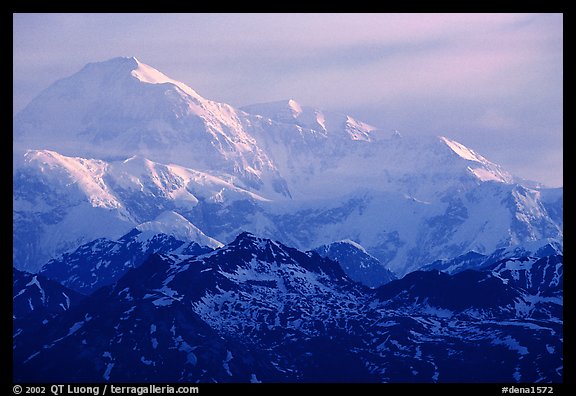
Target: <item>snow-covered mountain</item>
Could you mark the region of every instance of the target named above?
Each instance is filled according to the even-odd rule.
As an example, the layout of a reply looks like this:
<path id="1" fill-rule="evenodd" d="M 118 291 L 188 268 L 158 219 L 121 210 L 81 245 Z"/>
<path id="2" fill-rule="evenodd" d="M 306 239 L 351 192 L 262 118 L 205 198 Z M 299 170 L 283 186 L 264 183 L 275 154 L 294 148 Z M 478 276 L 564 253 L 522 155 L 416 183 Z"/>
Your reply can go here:
<path id="1" fill-rule="evenodd" d="M 112 284 L 129 270 L 142 264 L 151 254 L 160 253 L 177 253 L 181 255 L 197 255 L 209 252 L 222 244 L 203 245 L 199 243 L 197 238 L 176 237 L 172 234 L 167 234 L 150 230 L 149 223 L 144 223 L 145 231 L 139 226 L 117 240 L 112 240 L 101 238 L 82 245 L 73 251 L 65 253 L 51 260 L 40 269 L 39 274 L 44 276 L 82 294 L 90 294 L 102 286 Z M 211 242 L 209 239 L 201 242 Z"/>
<path id="2" fill-rule="evenodd" d="M 530 243 L 526 243 L 517 245 L 507 248 L 501 248 L 489 254 L 483 254 L 473 251 L 448 259 L 437 260 L 429 264 L 422 266 L 421 269 L 427 271 L 436 270 L 451 274 L 457 273 L 469 269 L 485 269 L 498 262 L 517 257 L 528 257 L 536 259 L 553 255 L 563 255 L 562 246 L 555 241 L 540 240 Z"/>
<path id="3" fill-rule="evenodd" d="M 373 256 L 400 276 L 435 260 L 446 259 L 474 251 L 482 254 L 528 242 L 552 239 L 562 244 L 562 191 L 519 184 L 511 174 L 472 150 L 448 138 L 419 138 L 385 132 L 349 117 L 306 107 L 292 100 L 245 107 L 241 110 L 203 98 L 189 87 L 166 76 L 134 58 L 116 58 L 108 61 L 90 64 L 72 76 L 54 83 L 14 117 L 14 266 L 34 272 L 52 258 L 98 238 L 117 239 L 139 224 L 153 222 L 166 212 L 179 224 L 184 219 L 191 225 L 171 230 L 178 233 L 186 229 L 227 244 L 243 231 L 282 241 L 304 250 L 346 239 L 357 241 Z"/>
<path id="4" fill-rule="evenodd" d="M 189 87 L 168 77 L 134 58 L 115 58 L 109 61 L 89 64 L 72 76 L 58 81 L 45 90 L 15 117 L 14 134 L 14 149 L 48 149 L 67 155 L 106 159 L 128 158 L 134 155 L 140 155 L 151 160 L 166 163 L 174 163 L 201 170 L 222 171 L 239 179 L 247 185 L 260 190 L 264 179 L 274 180 L 279 192 L 282 183 L 271 161 L 245 129 L 250 119 L 230 106 L 204 99 Z"/>
<path id="5" fill-rule="evenodd" d="M 377 259 L 371 255 L 360 245 L 350 240 L 344 240 L 321 246 L 313 250 L 321 256 L 329 258 L 334 261 L 338 262 L 344 271 L 351 279 L 361 283 L 369 287 L 377 287 L 396 279 L 396 276 L 390 271 Z"/>
<path id="6" fill-rule="evenodd" d="M 157 232 L 194 240 L 202 245 L 215 247 L 220 246 L 219 242 L 208 236 L 178 213 L 194 213 L 201 225 L 211 217 L 206 208 L 217 210 L 237 202 L 257 202 L 265 199 L 214 176 L 175 165 L 162 165 L 140 157 L 134 157 L 117 161 L 89 160 L 77 157 L 67 157 L 52 151 L 27 151 L 23 158 L 23 163 L 16 169 L 13 182 L 14 222 L 14 246 L 13 253 L 15 266 L 35 272 L 49 260 L 64 252 L 76 249 L 79 245 L 91 242 L 99 238 L 118 239 L 135 227 L 147 232 Z"/>
<path id="7" fill-rule="evenodd" d="M 146 236 L 161 234 L 168 235 L 184 241 L 194 241 L 196 245 L 213 249 L 223 246 L 221 242 L 207 236 L 199 229 L 182 216 L 174 211 L 167 211 L 160 214 L 155 220 L 145 222 L 137 226 L 136 229 Z M 140 241 L 145 238 L 140 237 Z"/>
<path id="8" fill-rule="evenodd" d="M 32 322 L 25 328 L 15 327 L 14 382 L 40 382 L 49 380 L 64 382 L 142 381 L 161 382 L 287 382 L 562 382 L 562 289 L 562 256 L 554 256 L 534 262 L 518 258 L 485 271 L 466 271 L 453 275 L 432 271 L 418 271 L 375 289 L 369 289 L 349 279 L 338 264 L 313 252 L 305 253 L 277 242 L 242 232 L 231 244 L 197 257 L 155 254 L 140 266 L 130 270 L 114 284 L 98 290 L 48 323 Z"/>

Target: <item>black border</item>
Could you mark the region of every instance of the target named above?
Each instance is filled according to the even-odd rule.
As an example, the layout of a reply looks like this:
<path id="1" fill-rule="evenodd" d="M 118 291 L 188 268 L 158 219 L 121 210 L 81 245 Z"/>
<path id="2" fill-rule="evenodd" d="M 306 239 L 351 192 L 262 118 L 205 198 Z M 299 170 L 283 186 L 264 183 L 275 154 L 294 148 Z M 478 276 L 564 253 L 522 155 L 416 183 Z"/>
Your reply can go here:
<path id="1" fill-rule="evenodd" d="M 574 362 L 576 348 L 573 337 L 576 332 L 574 325 L 575 308 L 574 299 L 574 275 L 572 239 L 571 224 L 576 218 L 573 208 L 574 199 L 572 166 L 564 160 L 564 202 L 569 202 L 564 208 L 564 222 L 568 224 L 569 230 L 565 235 L 568 241 L 563 255 L 568 256 L 569 265 L 565 267 L 565 272 L 564 309 L 564 339 L 564 384 L 519 384 L 485 383 L 471 384 L 463 383 L 415 384 L 403 383 L 381 384 L 206 384 L 197 384 L 201 394 L 220 392 L 247 392 L 267 395 L 280 388 L 289 392 L 305 390 L 324 392 L 330 391 L 345 392 L 386 392 L 391 391 L 395 393 L 424 394 L 429 391 L 460 395 L 467 390 L 472 390 L 484 395 L 501 395 L 503 386 L 511 387 L 552 386 L 555 394 L 565 394 L 574 387 L 576 372 Z M 468 2 L 439 1 L 416 4 L 409 2 L 380 2 L 380 4 L 355 4 L 353 12 L 369 12 L 373 13 L 404 12 L 551 12 L 564 14 L 564 41 L 571 37 L 571 13 L 569 0 L 536 2 L 503 1 L 490 3 L 485 1 L 472 4 Z M 13 30 L 8 31 L 13 24 L 12 13 L 31 12 L 93 12 L 94 3 L 87 4 L 83 2 L 68 4 L 57 2 L 45 2 L 37 4 L 25 1 L 10 6 L 10 12 L 4 13 L 4 37 L 13 37 Z M 226 10 L 225 12 L 338 12 L 352 12 L 342 8 L 343 3 L 326 6 L 319 2 L 315 4 L 305 4 L 306 10 L 294 11 L 292 2 L 268 2 L 273 4 L 260 5 L 253 3 L 236 3 L 236 10 Z M 188 10 L 182 10 L 181 4 L 175 3 L 171 5 L 163 3 L 137 5 L 147 10 L 135 10 L 130 3 L 126 1 L 124 10 L 118 10 L 119 4 L 112 12 L 223 12 L 214 2 L 201 4 L 198 2 L 190 3 Z M 9 393 L 13 395 L 12 356 L 12 326 L 2 326 L 6 341 L 1 342 L 3 349 L 2 358 L 8 360 L 3 366 L 2 378 L 10 387 Z M 3 136 L 6 140 L 6 146 L 10 152 L 3 156 L 2 172 L 6 174 L 4 180 L 9 180 L 12 176 L 7 173 L 12 170 L 12 133 L 4 131 Z M 2 301 L 11 301 L 12 287 L 12 269 L 4 262 L 2 281 L 11 283 L 9 287 L 2 287 Z M 564 69 L 570 71 L 565 76 L 564 87 L 569 93 L 572 85 L 569 61 L 565 56 L 564 61 Z M 2 316 L 7 318 L 4 323 L 11 323 L 12 305 L 7 303 Z M 99 386 L 101 396 L 103 384 L 71 384 L 69 385 Z M 119 384 L 115 385 L 147 386 L 149 383 Z M 7 209 L 4 213 L 6 223 L 12 219 Z M 572 119 L 567 117 L 568 125 L 565 129 L 571 130 Z M 2 238 L 12 245 L 12 234 L 8 237 Z M 178 387 L 184 384 L 154 384 Z M 12 210 L 12 199 L 5 197 L 9 204 Z M 49 387 L 55 384 L 34 384 Z M 104 3 L 97 3 L 100 9 Z M 25 387 L 33 384 L 20 384 Z M 219 6 L 230 7 L 224 3 Z M 48 387 L 45 392 L 50 395 Z M 271 5 L 277 9 L 270 9 Z"/>

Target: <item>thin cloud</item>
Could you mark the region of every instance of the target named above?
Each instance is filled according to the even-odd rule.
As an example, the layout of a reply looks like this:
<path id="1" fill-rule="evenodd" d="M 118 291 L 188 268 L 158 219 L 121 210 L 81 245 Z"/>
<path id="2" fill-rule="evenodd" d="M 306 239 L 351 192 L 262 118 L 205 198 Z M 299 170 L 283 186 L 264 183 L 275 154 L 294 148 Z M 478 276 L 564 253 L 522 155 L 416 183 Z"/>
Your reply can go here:
<path id="1" fill-rule="evenodd" d="M 192 87 L 205 97 L 239 106 L 257 102 L 294 98 L 306 105 L 353 113 L 380 127 L 392 127 L 418 134 L 450 134 L 477 149 L 504 152 L 502 148 L 486 144 L 487 135 L 515 147 L 538 142 L 534 134 L 545 133 L 547 141 L 536 152 L 549 159 L 548 150 L 556 156 L 562 144 L 563 14 L 14 14 L 13 66 L 14 110 L 19 110 L 41 90 L 57 79 L 72 74 L 87 63 L 124 55 L 133 55 Z M 555 167 L 541 180 L 556 185 L 562 184 L 561 171 Z M 507 164 L 511 171 L 526 167 L 519 158 Z M 549 131 L 534 127 L 548 124 Z"/>

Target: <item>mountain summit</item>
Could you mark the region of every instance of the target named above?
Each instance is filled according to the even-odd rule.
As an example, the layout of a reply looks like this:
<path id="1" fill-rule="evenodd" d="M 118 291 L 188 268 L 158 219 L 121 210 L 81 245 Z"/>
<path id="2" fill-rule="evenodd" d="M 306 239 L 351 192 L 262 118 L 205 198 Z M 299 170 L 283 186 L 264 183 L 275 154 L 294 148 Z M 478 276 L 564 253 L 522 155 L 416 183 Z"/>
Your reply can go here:
<path id="1" fill-rule="evenodd" d="M 89 64 L 73 76 L 57 81 L 43 92 L 15 117 L 14 136 L 14 146 L 16 150 L 37 149 L 49 149 L 67 155 L 110 160 L 140 155 L 154 161 L 165 163 L 174 163 L 201 170 L 218 170 L 237 178 L 239 182 L 258 190 L 262 187 L 264 178 L 279 179 L 277 172 L 272 162 L 245 129 L 245 124 L 249 122 L 246 116 L 228 105 L 218 103 L 202 98 L 194 90 L 182 83 L 171 79 L 155 69 L 140 62 L 135 58 L 115 58 L 108 61 Z M 280 179 L 276 185 L 282 184 Z"/>
<path id="2" fill-rule="evenodd" d="M 468 177 L 484 180 L 511 181 L 511 176 L 494 164 L 458 143 L 446 138 L 391 139 L 388 134 L 349 116 L 332 113 L 301 105 L 293 100 L 246 106 L 241 110 L 203 98 L 190 87 L 131 57 L 123 57 L 87 65 L 73 76 L 58 81 L 45 90 L 14 118 L 14 146 L 17 153 L 29 149 L 49 149 L 64 155 L 107 160 L 123 159 L 136 155 L 165 164 L 176 164 L 203 171 L 217 172 L 235 180 L 240 186 L 272 196 L 327 196 L 342 192 L 342 187 L 333 181 L 345 178 L 349 187 L 396 190 L 409 173 L 433 173 L 436 179 L 445 173 L 449 179 Z M 423 195 L 428 193 L 421 190 L 413 193 Z"/>
<path id="3" fill-rule="evenodd" d="M 401 276 L 433 261 L 463 255 L 471 250 L 486 255 L 499 248 L 552 240 L 562 243 L 562 193 L 517 183 L 513 176 L 478 153 L 446 137 L 414 137 L 385 132 L 349 116 L 307 107 L 292 100 L 247 106 L 240 109 L 203 98 L 190 87 L 133 58 L 115 58 L 108 61 L 89 64 L 77 73 L 52 84 L 14 118 L 14 264 L 19 268 L 35 272 L 53 257 L 103 236 L 115 240 L 141 224 L 158 226 L 158 220 L 175 219 L 182 227 L 162 227 L 175 232 L 185 230 L 226 244 L 244 230 L 307 250 L 342 240 L 355 240 L 383 265 Z"/>

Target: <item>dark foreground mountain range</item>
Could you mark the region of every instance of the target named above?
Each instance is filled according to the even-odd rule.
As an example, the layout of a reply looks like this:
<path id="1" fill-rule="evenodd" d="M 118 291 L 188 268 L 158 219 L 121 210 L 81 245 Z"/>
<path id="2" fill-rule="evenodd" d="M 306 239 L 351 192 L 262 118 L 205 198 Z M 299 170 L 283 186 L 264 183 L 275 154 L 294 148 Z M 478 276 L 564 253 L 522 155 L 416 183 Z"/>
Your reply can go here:
<path id="1" fill-rule="evenodd" d="M 105 381 L 212 382 L 561 382 L 563 373 L 563 256 L 507 258 L 481 270 L 465 270 L 451 275 L 436 270 L 416 271 L 373 290 L 351 280 L 337 263 L 314 252 L 305 252 L 243 232 L 229 245 L 200 255 L 152 254 L 140 265 L 129 269 L 115 281 L 84 296 L 43 276 L 14 271 L 14 382 L 100 382 Z"/>

